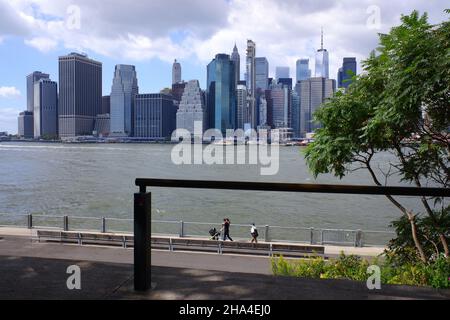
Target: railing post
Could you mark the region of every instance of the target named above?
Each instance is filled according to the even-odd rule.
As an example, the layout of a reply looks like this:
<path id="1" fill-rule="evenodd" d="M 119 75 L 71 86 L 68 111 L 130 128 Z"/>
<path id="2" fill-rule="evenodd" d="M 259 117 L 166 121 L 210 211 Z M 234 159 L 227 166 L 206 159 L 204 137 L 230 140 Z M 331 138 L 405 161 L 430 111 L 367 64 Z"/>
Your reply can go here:
<path id="1" fill-rule="evenodd" d="M 102 233 L 106 233 L 106 218 L 104 217 L 102 217 L 102 222 L 101 231 Z"/>
<path id="2" fill-rule="evenodd" d="M 63 217 L 63 230 L 65 231 L 69 231 L 69 218 L 67 215 Z"/>
<path id="3" fill-rule="evenodd" d="M 179 237 L 182 238 L 184 237 L 184 221 L 181 220 L 180 222 Z"/>
<path id="4" fill-rule="evenodd" d="M 321 239 L 320 244 L 323 245 L 324 243 L 324 231 L 322 228 L 321 233 Z"/>
<path id="5" fill-rule="evenodd" d="M 361 247 L 363 246 L 362 239 L 362 230 L 357 230 L 355 236 L 355 247 Z"/>
<path id="6" fill-rule="evenodd" d="M 270 242 L 269 227 L 269 225 L 266 225 L 265 228 L 265 242 Z"/>
<path id="7" fill-rule="evenodd" d="M 310 244 L 313 245 L 314 243 L 314 228 L 310 228 Z"/>
<path id="8" fill-rule="evenodd" d="M 28 229 L 32 229 L 33 227 L 33 218 L 32 214 L 28 214 L 27 219 L 27 221 Z"/>
<path id="9" fill-rule="evenodd" d="M 146 193 L 145 189 L 141 188 L 139 193 L 134 194 L 134 289 L 137 291 L 148 291 L 151 287 L 151 193 Z"/>

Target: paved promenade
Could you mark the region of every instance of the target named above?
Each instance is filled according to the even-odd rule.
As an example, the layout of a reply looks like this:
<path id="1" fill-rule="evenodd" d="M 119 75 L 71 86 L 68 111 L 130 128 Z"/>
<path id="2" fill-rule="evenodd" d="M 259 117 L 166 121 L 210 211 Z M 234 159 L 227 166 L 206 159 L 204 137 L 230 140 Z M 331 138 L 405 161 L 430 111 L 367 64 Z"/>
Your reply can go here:
<path id="1" fill-rule="evenodd" d="M 450 299 L 450 291 L 440 291 L 427 288 L 417 288 L 402 286 L 385 286 L 379 291 L 369 291 L 364 283 L 342 280 L 322 280 L 273 277 L 270 272 L 270 260 L 265 257 L 256 257 L 178 252 L 152 251 L 152 280 L 156 285 L 155 289 L 143 294 L 134 293 L 133 284 L 132 250 L 120 248 L 69 245 L 31 242 L 29 235 L 20 235 L 5 235 L 4 229 L 0 229 L 0 299 L 166 299 L 170 300 L 197 299 L 257 299 L 284 300 L 307 299 Z M 66 286 L 67 275 L 66 270 L 69 265 L 78 265 L 81 269 L 81 290 L 68 290 Z"/>

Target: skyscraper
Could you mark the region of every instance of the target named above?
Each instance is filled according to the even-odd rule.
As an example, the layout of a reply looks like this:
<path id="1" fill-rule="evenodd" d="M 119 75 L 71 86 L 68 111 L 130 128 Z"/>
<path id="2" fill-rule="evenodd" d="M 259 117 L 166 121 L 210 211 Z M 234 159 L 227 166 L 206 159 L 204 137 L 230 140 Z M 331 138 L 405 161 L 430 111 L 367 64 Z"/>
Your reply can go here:
<path id="1" fill-rule="evenodd" d="M 235 87 L 237 87 L 238 83 L 240 80 L 240 56 L 237 47 L 235 43 L 231 57 L 232 62 L 233 60 L 235 71 Z"/>
<path id="2" fill-rule="evenodd" d="M 36 71 L 31 74 L 27 76 L 27 111 L 32 112 L 33 112 L 34 108 L 34 87 L 35 83 L 39 81 L 41 79 L 49 79 L 49 74 L 46 74 L 39 71 Z"/>
<path id="3" fill-rule="evenodd" d="M 215 58 L 207 65 L 207 110 L 209 122 L 208 128 L 220 129 L 225 134 L 227 129 L 234 129 L 236 126 L 236 90 L 234 76 L 235 76 L 234 65 L 233 61 L 230 60 L 230 56 L 226 54 L 217 54 Z"/>
<path id="4" fill-rule="evenodd" d="M 237 120 L 236 128 L 239 129 L 244 129 L 244 123 L 249 120 L 248 119 L 249 115 L 248 114 L 247 91 L 247 90 L 246 86 L 242 85 L 238 85 L 236 94 L 237 96 L 237 110 L 236 114 Z"/>
<path id="5" fill-rule="evenodd" d="M 277 67 L 276 68 L 276 79 L 285 78 L 290 78 L 290 68 L 285 66 L 279 66 Z"/>
<path id="6" fill-rule="evenodd" d="M 87 55 L 72 53 L 68 55 L 59 57 L 59 101 L 58 105 L 59 125 L 59 131 L 60 137 L 64 138 L 87 135 L 92 135 L 96 115 L 100 112 L 102 105 L 102 63 L 88 58 Z"/>
<path id="7" fill-rule="evenodd" d="M 309 59 L 298 59 L 296 63 L 296 82 L 309 79 L 311 76 L 311 71 L 309 68 Z"/>
<path id="8" fill-rule="evenodd" d="M 292 91 L 292 106 L 291 110 L 292 110 L 291 122 L 291 126 L 293 130 L 293 138 L 299 138 L 301 137 L 300 132 L 300 97 L 298 93 L 298 88 L 300 85 L 300 83 L 297 83 L 295 90 Z"/>
<path id="9" fill-rule="evenodd" d="M 107 96 L 103 96 L 102 99 L 102 107 L 100 112 L 98 113 L 103 114 L 110 114 L 111 110 L 110 103 L 110 97 L 109 95 Z"/>
<path id="10" fill-rule="evenodd" d="M 172 71 L 172 84 L 174 84 L 178 83 L 182 81 L 182 71 L 181 64 L 175 59 L 173 64 Z"/>
<path id="11" fill-rule="evenodd" d="M 202 128 L 202 132 L 206 131 L 205 130 L 206 123 L 206 113 L 204 100 L 202 94 L 198 80 L 191 80 L 186 84 L 176 116 L 176 128 L 188 130 L 192 134 L 190 135 L 194 134 L 194 122 L 202 122 L 203 126 Z"/>
<path id="12" fill-rule="evenodd" d="M 132 136 L 133 132 L 134 112 L 134 98 L 138 93 L 138 84 L 135 66 L 129 65 L 116 65 L 115 70 L 111 92 L 110 98 L 111 112 L 110 110 L 111 119 L 110 128 L 112 136 Z"/>
<path id="13" fill-rule="evenodd" d="M 176 107 L 172 96 L 164 94 L 140 94 L 135 96 L 135 120 L 134 137 L 146 139 L 158 140 L 169 139 L 176 128 Z"/>
<path id="14" fill-rule="evenodd" d="M 272 85 L 271 91 L 272 107 L 272 117 L 273 127 L 278 128 L 287 128 L 291 126 L 291 100 L 290 102 L 291 91 L 288 86 L 281 84 Z"/>
<path id="15" fill-rule="evenodd" d="M 320 77 L 328 79 L 329 77 L 329 54 L 327 50 L 323 48 L 323 31 L 322 29 L 321 36 L 321 48 L 317 51 L 316 56 L 315 73 L 315 77 Z"/>
<path id="16" fill-rule="evenodd" d="M 356 75 L 357 69 L 357 65 L 356 58 L 354 57 L 347 57 L 343 59 L 343 66 L 339 69 L 338 76 L 338 87 L 347 89 L 350 84 L 351 84 L 351 80 L 353 75 Z"/>
<path id="17" fill-rule="evenodd" d="M 256 89 L 268 90 L 268 87 L 269 69 L 269 65 L 268 60 L 264 57 L 256 57 L 255 60 L 255 69 L 256 77 L 255 81 Z"/>
<path id="18" fill-rule="evenodd" d="M 57 138 L 58 134 L 58 112 L 57 83 L 48 79 L 42 79 L 35 83 L 34 94 L 34 139 L 43 138 Z"/>
<path id="19" fill-rule="evenodd" d="M 257 122 L 256 124 L 257 119 L 256 110 L 256 44 L 251 40 L 247 40 L 246 63 L 246 84 L 249 95 L 249 99 L 248 101 L 249 105 L 250 119 L 250 124 L 252 128 L 256 128 Z"/>
<path id="20" fill-rule="evenodd" d="M 18 133 L 19 137 L 27 139 L 32 139 L 34 136 L 33 112 L 26 111 L 19 113 L 18 122 Z"/>
<path id="21" fill-rule="evenodd" d="M 312 122 L 314 113 L 326 100 L 334 94 L 336 85 L 336 81 L 331 79 L 321 78 L 314 77 L 307 80 L 301 81 L 297 87 L 297 92 L 300 97 L 300 134 L 302 137 L 320 127 L 320 125 Z"/>

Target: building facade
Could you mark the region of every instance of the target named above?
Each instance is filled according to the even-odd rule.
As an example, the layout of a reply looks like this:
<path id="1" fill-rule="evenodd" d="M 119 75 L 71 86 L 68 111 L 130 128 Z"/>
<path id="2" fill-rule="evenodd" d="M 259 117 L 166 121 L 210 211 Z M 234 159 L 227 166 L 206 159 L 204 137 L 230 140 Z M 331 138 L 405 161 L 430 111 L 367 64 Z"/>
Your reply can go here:
<path id="1" fill-rule="evenodd" d="M 298 59 L 296 63 L 296 82 L 297 82 L 309 79 L 311 76 L 311 71 L 309 68 L 309 59 Z"/>
<path id="2" fill-rule="evenodd" d="M 235 76 L 235 86 L 236 88 L 240 80 L 240 57 L 236 43 L 231 54 L 231 60 L 232 60 L 234 64 Z"/>
<path id="3" fill-rule="evenodd" d="M 267 90 L 269 85 L 268 81 L 269 75 L 269 64 L 267 58 L 263 57 L 257 57 L 255 59 L 256 85 L 256 89 Z"/>
<path id="4" fill-rule="evenodd" d="M 138 93 L 138 81 L 135 66 L 129 65 L 116 65 L 115 70 L 111 92 L 110 99 L 111 136 L 123 137 L 132 136 L 133 132 L 134 114 L 134 98 Z"/>
<path id="5" fill-rule="evenodd" d="M 42 79 L 49 79 L 49 74 L 46 74 L 39 71 L 36 71 L 31 74 L 27 76 L 27 111 L 32 112 L 34 112 L 34 87 L 35 83 Z"/>
<path id="6" fill-rule="evenodd" d="M 285 78 L 290 78 L 290 68 L 285 66 L 279 66 L 277 67 L 276 68 L 276 79 Z"/>
<path id="7" fill-rule="evenodd" d="M 194 126 L 195 122 L 202 122 L 202 134 L 205 130 L 206 126 L 206 115 L 205 104 L 201 89 L 198 80 L 191 80 L 186 84 L 185 89 L 180 102 L 176 116 L 176 128 L 188 130 L 193 136 L 194 132 Z"/>
<path id="8" fill-rule="evenodd" d="M 209 123 L 208 128 L 214 128 L 220 130 L 225 133 L 227 129 L 234 129 L 236 126 L 236 95 L 235 78 L 234 64 L 230 59 L 229 55 L 223 54 L 219 54 L 207 65 L 207 105 L 208 121 Z"/>
<path id="9" fill-rule="evenodd" d="M 61 138 L 91 135 L 93 134 L 95 117 L 99 114 L 102 106 L 102 63 L 88 58 L 87 55 L 72 53 L 68 55 L 59 57 L 59 100 L 58 105 L 59 127 L 59 134 Z"/>
<path id="10" fill-rule="evenodd" d="M 355 57 L 347 57 L 343 59 L 343 64 L 338 73 L 338 88 L 343 88 L 347 89 L 348 87 L 352 82 L 352 77 L 357 74 L 357 62 Z"/>
<path id="11" fill-rule="evenodd" d="M 291 91 L 289 87 L 281 84 L 277 84 L 272 86 L 271 90 L 272 110 L 272 126 L 275 128 L 287 128 L 291 126 L 291 101 L 290 97 L 291 95 Z"/>
<path id="12" fill-rule="evenodd" d="M 135 118 L 134 137 L 137 138 L 153 140 L 161 140 L 170 139 L 173 132 L 176 128 L 176 108 L 172 95 L 161 94 L 140 94 L 135 96 Z"/>
<path id="13" fill-rule="evenodd" d="M 256 124 L 257 119 L 256 108 L 256 44 L 251 40 L 247 40 L 246 61 L 246 85 L 248 92 L 248 97 L 249 95 L 248 101 L 249 105 L 250 119 L 249 123 L 252 128 L 256 128 L 257 122 Z"/>
<path id="14" fill-rule="evenodd" d="M 237 93 L 237 119 L 236 128 L 239 129 L 244 129 L 244 125 L 248 120 L 249 115 L 248 112 L 247 94 L 247 90 L 246 86 L 242 85 L 238 85 L 236 95 Z"/>
<path id="15" fill-rule="evenodd" d="M 41 138 L 56 139 L 58 136 L 58 102 L 57 83 L 48 79 L 42 79 L 35 83 L 34 92 L 34 110 L 33 114 L 34 118 L 34 138 L 37 139 Z"/>
<path id="16" fill-rule="evenodd" d="M 181 65 L 175 58 L 172 68 L 172 84 L 180 83 L 182 80 L 182 70 Z"/>
<path id="17" fill-rule="evenodd" d="M 305 137 L 307 133 L 310 133 L 321 127 L 321 125 L 313 122 L 313 116 L 315 112 L 327 99 L 333 95 L 336 89 L 336 81 L 331 79 L 321 78 L 316 77 L 303 81 L 301 81 L 297 87 L 298 93 L 300 97 L 300 133 L 301 137 Z"/>
<path id="18" fill-rule="evenodd" d="M 100 112 L 100 114 L 110 114 L 110 97 L 109 95 L 107 96 L 103 96 L 102 99 L 102 106 Z"/>
<path id="19" fill-rule="evenodd" d="M 328 49 L 324 49 L 323 44 L 323 32 L 322 30 L 321 39 L 321 47 L 316 53 L 315 75 L 315 77 L 319 78 L 319 77 L 328 79 L 329 77 L 329 54 L 327 50 Z"/>
<path id="20" fill-rule="evenodd" d="M 18 122 L 18 133 L 19 137 L 27 139 L 33 139 L 34 137 L 34 123 L 33 112 L 26 111 L 19 113 Z"/>

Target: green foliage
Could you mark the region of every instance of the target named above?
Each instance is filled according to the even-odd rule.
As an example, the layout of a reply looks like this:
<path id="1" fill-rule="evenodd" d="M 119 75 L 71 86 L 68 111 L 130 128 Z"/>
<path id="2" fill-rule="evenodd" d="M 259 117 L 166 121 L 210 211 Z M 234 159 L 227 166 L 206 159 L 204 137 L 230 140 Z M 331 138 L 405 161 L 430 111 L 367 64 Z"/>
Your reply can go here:
<path id="1" fill-rule="evenodd" d="M 306 148 L 305 153 L 306 162 L 314 176 L 331 173 L 342 179 L 350 171 L 360 169 L 368 170 L 376 185 L 382 185 L 384 181 L 380 180 L 373 168 L 372 159 L 376 153 L 390 151 L 397 157 L 389 163 L 402 181 L 420 187 L 426 185 L 450 188 L 450 141 L 448 137 L 450 126 L 450 20 L 437 25 L 430 25 L 427 14 L 420 15 L 416 10 L 409 15 L 402 16 L 400 25 L 391 29 L 390 33 L 380 35 L 380 45 L 363 64 L 365 73 L 356 77 L 345 93 L 339 92 L 325 103 L 314 115 L 315 121 L 321 123 L 323 127 L 316 131 L 315 141 Z M 423 218 L 419 232 L 423 232 L 420 242 L 427 246 L 425 259 L 431 255 L 435 258 L 444 248 L 435 242 L 438 234 L 448 233 L 449 225 L 436 208 L 424 201 L 425 210 L 428 215 L 427 219 Z M 412 233 L 403 232 L 394 247 L 410 261 L 415 260 L 411 250 Z M 391 196 L 390 200 L 405 214 L 409 211 Z M 406 224 L 402 224 L 404 232 L 408 228 Z"/>
<path id="2" fill-rule="evenodd" d="M 429 216 L 416 216 L 416 226 L 418 230 L 418 238 L 427 257 L 432 261 L 436 260 L 440 255 L 443 250 L 442 243 L 440 242 L 439 235 L 444 234 L 448 243 L 450 240 L 450 206 L 449 206 L 433 213 L 436 220 L 437 228 L 432 220 Z M 416 263 L 421 261 L 415 249 L 415 245 L 412 239 L 412 235 L 409 220 L 404 216 L 392 222 L 391 226 L 396 230 L 397 237 L 389 242 L 388 248 L 385 253 L 387 258 L 392 265 L 399 266 L 409 263 Z"/>
<path id="3" fill-rule="evenodd" d="M 294 260 L 286 260 L 281 256 L 271 260 L 273 274 L 277 276 L 287 276 L 304 278 L 327 279 L 345 279 L 357 281 L 366 281 L 369 276 L 366 269 L 371 265 L 376 265 L 380 266 L 381 272 L 381 280 L 383 284 L 398 285 L 425 286 L 430 286 L 436 288 L 450 288 L 450 259 L 441 254 L 435 261 L 428 264 L 420 262 L 400 264 L 402 265 L 394 264 L 387 259 L 382 264 L 376 259 L 373 261 L 369 261 L 357 256 L 351 255 L 347 256 L 342 253 L 337 259 L 324 260 L 320 257 L 310 259 Z"/>

